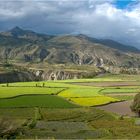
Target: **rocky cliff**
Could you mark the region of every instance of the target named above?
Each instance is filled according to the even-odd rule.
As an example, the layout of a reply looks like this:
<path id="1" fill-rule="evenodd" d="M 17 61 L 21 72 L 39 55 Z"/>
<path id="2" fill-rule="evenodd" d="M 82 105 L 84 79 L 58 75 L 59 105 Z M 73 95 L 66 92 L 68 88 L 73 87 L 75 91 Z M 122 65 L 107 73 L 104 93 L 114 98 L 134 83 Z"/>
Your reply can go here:
<path id="1" fill-rule="evenodd" d="M 129 67 L 139 68 L 140 66 L 140 50 L 137 49 L 131 46 L 124 45 L 120 43 L 110 40 L 100 40 L 93 38 L 88 37 L 84 35 L 73 35 L 53 36 L 45 35 L 36 33 L 32 31 L 27 30 L 23 30 L 18 27 L 17 27 L 9 31 L 0 34 L 0 61 L 5 61 L 5 58 L 6 59 L 11 62 L 26 63 L 41 63 L 58 64 L 81 65 L 92 65 L 97 67 L 110 66 L 120 67 L 124 67 L 131 68 Z"/>

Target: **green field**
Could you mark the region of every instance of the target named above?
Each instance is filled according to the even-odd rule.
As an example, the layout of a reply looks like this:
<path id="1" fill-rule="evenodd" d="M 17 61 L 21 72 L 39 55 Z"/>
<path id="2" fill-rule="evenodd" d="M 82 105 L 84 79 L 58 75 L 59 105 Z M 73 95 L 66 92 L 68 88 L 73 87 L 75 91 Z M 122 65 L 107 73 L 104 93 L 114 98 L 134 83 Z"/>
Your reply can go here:
<path id="1" fill-rule="evenodd" d="M 107 88 L 103 90 L 100 92 L 106 94 L 113 93 L 111 94 L 116 93 L 123 93 L 121 94 L 126 93 L 136 93 L 140 92 L 140 88 Z"/>
<path id="2" fill-rule="evenodd" d="M 66 80 L 58 81 L 27 82 L 19 82 L 15 83 L 3 84 L 0 85 L 0 138 L 5 139 L 101 139 L 123 139 L 140 139 L 140 126 L 136 126 L 135 123 L 138 118 L 123 116 L 102 110 L 96 108 L 95 106 L 99 106 L 107 104 L 124 100 L 132 100 L 135 93 L 139 92 L 140 88 L 138 85 L 140 81 L 139 76 L 119 75 L 105 75 L 105 76 L 93 79 Z M 128 86 L 121 85 L 117 85 L 119 81 L 126 84 L 128 80 Z M 95 86 L 97 82 L 97 84 L 101 83 L 102 85 L 106 84 L 106 86 Z M 115 83 L 115 86 L 110 85 Z"/>
<path id="3" fill-rule="evenodd" d="M 114 114 L 106 112 L 105 111 L 94 108 L 81 108 L 59 109 L 51 109 L 43 108 L 37 109 L 40 111 L 38 112 L 37 113 L 36 108 L 22 108 L 18 109 L 18 108 L 9 109 L 1 108 L 0 111 L 0 131 L 0 138 L 19 139 L 74 139 L 129 139 L 139 139 L 140 137 L 140 127 L 135 125 L 135 122 L 133 118 L 122 118 Z M 39 113 L 42 117 L 38 120 Z"/>
<path id="4" fill-rule="evenodd" d="M 117 95 L 113 96 L 110 96 L 119 100 L 133 100 L 134 98 L 134 96 L 128 95 Z"/>
<path id="5" fill-rule="evenodd" d="M 79 107 L 75 105 L 68 102 L 62 98 L 58 97 L 59 96 L 45 95 L 25 95 L 27 96 L 23 95 L 25 96 L 19 96 L 14 98 L 4 99 L 0 99 L 0 108 L 6 108 L 23 107 L 39 107 L 56 108 L 66 108 Z"/>
<path id="6" fill-rule="evenodd" d="M 65 88 L 49 88 L 33 87 L 0 87 L 0 98 L 6 98 L 13 97 L 21 95 L 35 94 L 33 95 L 38 94 L 47 94 L 51 95 L 49 94 L 54 94 L 54 95 L 63 90 Z"/>
<path id="7" fill-rule="evenodd" d="M 133 84 L 133 82 L 138 83 L 139 83 L 138 78 L 135 81 L 136 76 L 120 75 L 107 75 L 102 77 L 91 79 L 79 79 L 71 80 L 53 81 L 33 82 L 25 82 L 9 83 L 7 87 L 7 84 L 1 84 L 0 87 L 0 98 L 8 98 L 17 96 L 22 95 L 29 95 L 34 94 L 32 95 L 38 94 L 57 95 L 64 98 L 67 102 L 71 101 L 76 104 L 78 104 L 84 106 L 88 106 L 101 105 L 107 103 L 109 103 L 122 100 L 128 100 L 133 99 L 133 96 L 125 95 L 127 92 L 127 94 L 132 93 L 137 93 L 140 91 L 140 87 L 138 86 L 131 86 L 133 85 L 127 86 L 114 86 L 100 87 L 92 86 L 91 82 L 92 83 L 96 85 L 96 83 L 100 83 L 105 84 L 101 82 L 109 83 L 112 82 L 112 83 L 116 82 L 116 85 L 119 81 L 122 82 L 120 83 L 130 81 L 132 82 L 128 84 Z M 86 86 L 81 84 L 86 83 Z M 116 94 L 123 94 L 118 96 Z M 114 96 L 110 96 L 114 94 L 116 95 Z M 77 86 L 77 82 L 79 83 Z"/>

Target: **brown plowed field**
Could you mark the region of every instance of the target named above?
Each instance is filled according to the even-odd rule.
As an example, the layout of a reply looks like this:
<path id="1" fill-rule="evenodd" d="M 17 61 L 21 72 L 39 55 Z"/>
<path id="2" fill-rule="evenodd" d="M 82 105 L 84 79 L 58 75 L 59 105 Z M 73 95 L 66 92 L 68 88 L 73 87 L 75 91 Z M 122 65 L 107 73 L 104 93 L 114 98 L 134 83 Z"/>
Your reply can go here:
<path id="1" fill-rule="evenodd" d="M 106 105 L 98 107 L 97 108 L 110 112 L 111 112 L 121 115 L 135 116 L 135 114 L 131 111 L 130 107 L 132 103 L 132 101 L 125 101 L 123 102 L 113 103 Z"/>

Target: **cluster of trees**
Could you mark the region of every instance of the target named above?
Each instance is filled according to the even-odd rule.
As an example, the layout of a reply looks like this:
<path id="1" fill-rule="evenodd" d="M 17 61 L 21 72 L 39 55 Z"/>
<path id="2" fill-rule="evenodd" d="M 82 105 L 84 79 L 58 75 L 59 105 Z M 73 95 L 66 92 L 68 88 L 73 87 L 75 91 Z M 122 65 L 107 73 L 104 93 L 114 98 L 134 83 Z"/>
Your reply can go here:
<path id="1" fill-rule="evenodd" d="M 38 83 L 34 86 L 39 87 L 45 87 L 45 83 L 41 83 L 43 84 L 41 85 Z"/>
<path id="2" fill-rule="evenodd" d="M 131 109 L 132 111 L 138 114 L 139 118 L 140 116 L 140 93 L 135 96 L 132 106 L 131 107 Z"/>

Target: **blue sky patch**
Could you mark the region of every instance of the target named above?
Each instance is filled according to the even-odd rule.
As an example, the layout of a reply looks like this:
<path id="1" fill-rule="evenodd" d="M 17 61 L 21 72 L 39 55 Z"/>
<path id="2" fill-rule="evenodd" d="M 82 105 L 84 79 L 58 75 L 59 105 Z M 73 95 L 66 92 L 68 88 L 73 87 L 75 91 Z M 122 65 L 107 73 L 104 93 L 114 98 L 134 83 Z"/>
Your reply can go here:
<path id="1" fill-rule="evenodd" d="M 140 0 L 116 0 L 115 5 L 118 7 L 116 8 L 124 9 L 128 7 L 130 5 L 139 1 Z"/>

